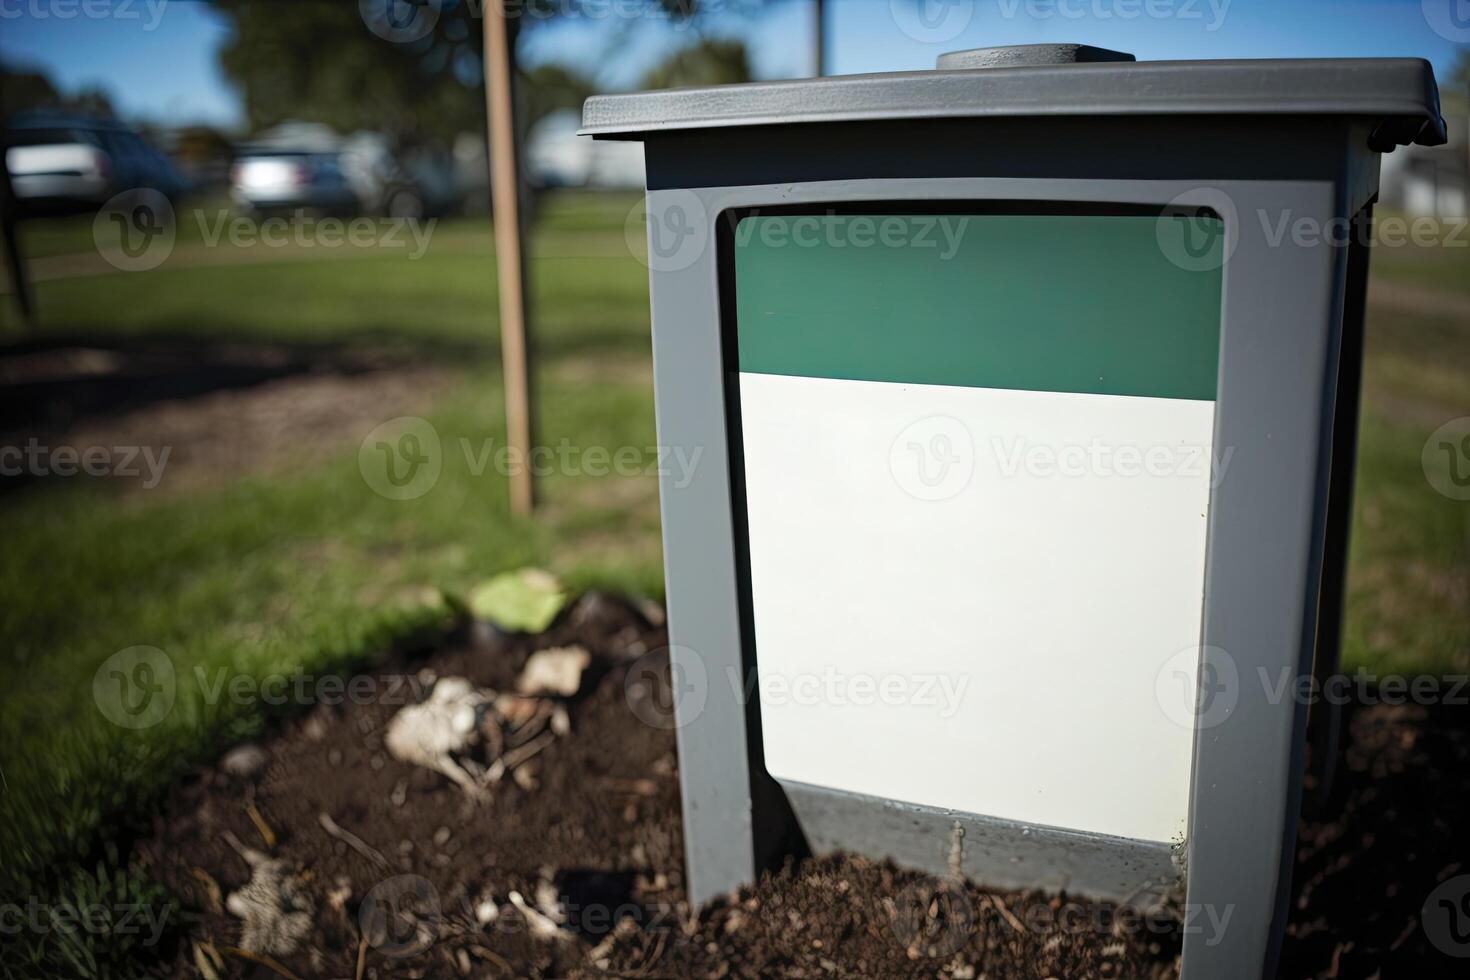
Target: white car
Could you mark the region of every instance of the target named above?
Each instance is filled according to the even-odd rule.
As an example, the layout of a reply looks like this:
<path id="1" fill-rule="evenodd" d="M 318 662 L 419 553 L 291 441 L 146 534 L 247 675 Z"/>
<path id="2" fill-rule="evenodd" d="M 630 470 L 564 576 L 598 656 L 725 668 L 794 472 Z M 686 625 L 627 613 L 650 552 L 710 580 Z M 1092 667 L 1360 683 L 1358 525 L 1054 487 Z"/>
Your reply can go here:
<path id="1" fill-rule="evenodd" d="M 146 187 L 173 198 L 183 191 L 183 182 L 166 155 L 145 143 L 134 131 L 115 121 L 39 115 L 12 119 L 5 134 L 5 160 L 16 196 L 29 212 L 75 211 L 96 207 L 120 191 Z"/>

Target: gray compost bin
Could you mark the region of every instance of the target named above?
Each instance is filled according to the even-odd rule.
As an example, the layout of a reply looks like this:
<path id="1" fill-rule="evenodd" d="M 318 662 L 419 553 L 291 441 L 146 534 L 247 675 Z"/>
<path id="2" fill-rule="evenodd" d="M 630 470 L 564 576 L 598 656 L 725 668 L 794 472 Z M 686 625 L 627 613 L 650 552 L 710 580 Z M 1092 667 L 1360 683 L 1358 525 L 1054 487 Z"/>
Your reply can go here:
<path id="1" fill-rule="evenodd" d="M 699 464 L 664 476 L 661 493 L 689 893 L 696 904 L 738 885 L 791 852 L 846 850 L 998 886 L 1040 887 L 1138 906 L 1183 902 L 1187 980 L 1237 980 L 1274 971 L 1299 811 L 1310 711 L 1291 681 L 1335 668 L 1359 387 L 1370 214 L 1384 151 L 1446 140 L 1430 64 L 1414 59 L 1145 62 L 1094 48 L 1052 45 L 947 54 L 935 70 L 605 96 L 587 101 L 584 133 L 645 143 L 657 419 L 661 445 Z"/>

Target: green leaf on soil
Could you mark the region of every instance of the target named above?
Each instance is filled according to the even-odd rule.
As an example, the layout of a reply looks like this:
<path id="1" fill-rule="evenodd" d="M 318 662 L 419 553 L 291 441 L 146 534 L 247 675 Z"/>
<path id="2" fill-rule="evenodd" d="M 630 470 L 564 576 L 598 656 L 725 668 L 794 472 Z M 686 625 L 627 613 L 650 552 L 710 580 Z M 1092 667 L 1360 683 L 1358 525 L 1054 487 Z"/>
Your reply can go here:
<path id="1" fill-rule="evenodd" d="M 467 597 L 467 604 L 473 616 L 506 630 L 534 633 L 545 631 L 565 604 L 568 596 L 559 580 L 549 573 L 538 569 L 528 568 L 495 576 L 473 587 Z"/>

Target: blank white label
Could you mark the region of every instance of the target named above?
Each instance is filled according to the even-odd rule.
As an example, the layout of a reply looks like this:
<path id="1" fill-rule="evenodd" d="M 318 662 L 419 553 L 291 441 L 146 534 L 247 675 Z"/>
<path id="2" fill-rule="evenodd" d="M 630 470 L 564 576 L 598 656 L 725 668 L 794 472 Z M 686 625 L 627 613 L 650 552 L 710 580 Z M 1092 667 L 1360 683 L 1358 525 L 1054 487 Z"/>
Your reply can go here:
<path id="1" fill-rule="evenodd" d="M 1200 636 L 1214 403 L 1210 401 L 1023 391 L 742 374 L 740 381 L 753 608 L 767 767 L 779 779 L 1014 820 L 1150 841 L 1182 841 L 1188 813 L 1193 732 L 1156 694 L 1163 670 L 1187 673 L 1163 682 L 1193 685 L 1192 671 Z"/>

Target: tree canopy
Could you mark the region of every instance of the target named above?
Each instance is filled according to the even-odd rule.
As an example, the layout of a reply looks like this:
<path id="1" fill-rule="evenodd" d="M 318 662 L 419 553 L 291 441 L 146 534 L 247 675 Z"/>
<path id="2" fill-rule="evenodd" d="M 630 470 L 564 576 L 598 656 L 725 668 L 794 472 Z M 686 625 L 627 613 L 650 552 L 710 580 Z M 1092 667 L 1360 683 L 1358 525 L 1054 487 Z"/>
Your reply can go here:
<path id="1" fill-rule="evenodd" d="M 460 132 L 484 129 L 482 13 L 486 0 L 300 0 L 290 3 L 262 3 L 257 0 L 212 0 L 213 6 L 227 18 L 233 30 L 220 55 L 222 69 L 241 91 L 249 127 L 255 131 L 288 120 L 318 121 L 343 132 L 364 129 L 380 130 L 406 142 L 448 142 Z M 537 91 L 526 91 L 522 100 L 528 123 L 552 110 L 578 105 L 593 90 L 590 81 L 568 66 L 542 66 L 520 77 Z M 591 16 L 606 5 L 595 0 L 508 0 L 506 7 L 512 39 L 557 17 Z M 644 0 L 663 17 L 681 22 L 699 18 L 700 0 Z"/>
<path id="2" fill-rule="evenodd" d="M 696 44 L 678 50 L 646 74 L 643 80 L 643 87 L 651 89 L 718 85 L 750 81 L 751 75 L 746 46 L 740 40 L 706 39 Z"/>
<path id="3" fill-rule="evenodd" d="M 97 88 L 86 88 L 71 96 L 62 95 L 55 87 L 48 76 L 42 72 L 0 66 L 0 120 L 19 112 L 40 109 L 67 111 L 89 116 L 110 117 L 115 113 L 106 93 Z"/>

